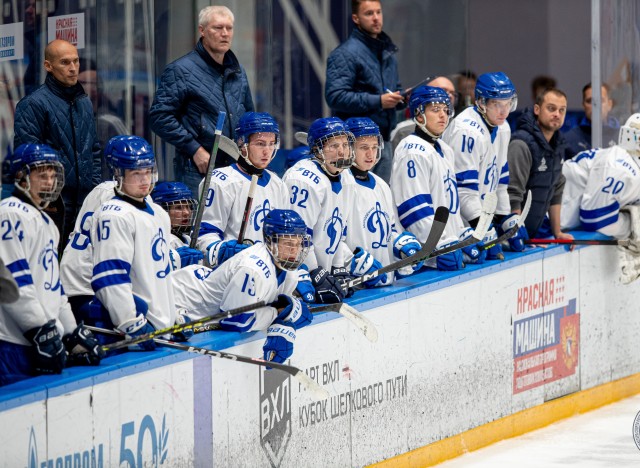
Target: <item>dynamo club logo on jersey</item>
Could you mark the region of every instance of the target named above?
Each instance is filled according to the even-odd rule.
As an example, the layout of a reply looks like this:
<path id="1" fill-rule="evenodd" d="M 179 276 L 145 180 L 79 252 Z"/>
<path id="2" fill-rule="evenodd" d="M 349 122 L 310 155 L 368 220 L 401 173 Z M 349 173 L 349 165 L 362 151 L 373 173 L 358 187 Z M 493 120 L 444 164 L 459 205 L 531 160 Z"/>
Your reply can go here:
<path id="1" fill-rule="evenodd" d="M 51 238 L 40 255 L 40 264 L 43 268 L 46 274 L 45 277 L 47 278 L 44 283 L 45 290 L 49 290 L 54 292 L 60 289 L 61 285 L 60 281 L 58 257 L 57 250 L 54 246 L 53 240 Z"/>
<path id="2" fill-rule="evenodd" d="M 328 220 L 325 224 L 324 229 L 329 239 L 329 245 L 325 251 L 326 254 L 335 254 L 345 232 L 346 226 L 337 206 Z"/>
<path id="3" fill-rule="evenodd" d="M 447 173 L 444 179 L 445 190 L 447 194 L 449 201 L 449 212 L 453 214 L 457 213 L 459 209 L 460 204 L 459 200 L 457 184 L 455 178 L 447 168 Z"/>
<path id="4" fill-rule="evenodd" d="M 271 210 L 269 199 L 265 199 L 262 205 L 261 205 L 254 211 L 253 220 L 253 227 L 254 231 L 258 232 L 261 230 L 264 220 L 266 216 Z"/>
<path id="5" fill-rule="evenodd" d="M 365 218 L 365 224 L 367 231 L 375 235 L 377 240 L 372 242 L 371 247 L 375 249 L 383 248 L 387 247 L 391 237 L 391 225 L 389 216 L 382 208 L 379 202 L 376 202 L 375 207 L 366 213 Z"/>
<path id="6" fill-rule="evenodd" d="M 156 272 L 156 277 L 161 278 L 165 278 L 169 274 L 171 267 L 169 260 L 168 249 L 168 244 L 163 232 L 162 228 L 159 228 L 158 232 L 152 239 L 151 251 L 153 262 L 161 262 L 161 270 Z"/>
<path id="7" fill-rule="evenodd" d="M 498 169 L 496 161 L 497 157 L 495 154 L 491 163 L 488 167 L 485 173 L 484 182 L 485 186 L 489 187 L 489 192 L 492 192 L 496 190 L 498 183 Z"/>

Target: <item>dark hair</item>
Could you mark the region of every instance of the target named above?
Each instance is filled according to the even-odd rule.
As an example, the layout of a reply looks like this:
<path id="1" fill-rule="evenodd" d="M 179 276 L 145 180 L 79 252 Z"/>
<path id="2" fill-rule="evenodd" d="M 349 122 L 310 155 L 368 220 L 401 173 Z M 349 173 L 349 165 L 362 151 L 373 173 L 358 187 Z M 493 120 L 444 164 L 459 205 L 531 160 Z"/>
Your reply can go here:
<path id="1" fill-rule="evenodd" d="M 550 87 L 545 89 L 537 95 L 536 99 L 536 103 L 539 107 L 544 101 L 545 96 L 549 93 L 553 93 L 557 95 L 565 98 L 566 101 L 567 97 L 566 94 L 562 91 L 554 87 Z"/>
<path id="2" fill-rule="evenodd" d="M 477 74 L 472 71 L 468 69 L 464 69 L 466 70 L 462 70 L 457 74 L 461 77 L 462 77 L 470 79 L 477 80 Z"/>
<path id="3" fill-rule="evenodd" d="M 357 15 L 359 11 L 360 4 L 364 2 L 365 1 L 375 1 L 381 4 L 381 0 L 352 0 L 351 2 L 351 6 L 352 14 Z"/>
<path id="4" fill-rule="evenodd" d="M 592 86 L 591 82 L 588 82 L 582 89 L 582 99 L 584 100 L 587 89 L 588 90 L 592 88 Z M 606 89 L 608 95 L 610 95 L 611 90 L 609 85 L 605 83 L 600 84 Z"/>

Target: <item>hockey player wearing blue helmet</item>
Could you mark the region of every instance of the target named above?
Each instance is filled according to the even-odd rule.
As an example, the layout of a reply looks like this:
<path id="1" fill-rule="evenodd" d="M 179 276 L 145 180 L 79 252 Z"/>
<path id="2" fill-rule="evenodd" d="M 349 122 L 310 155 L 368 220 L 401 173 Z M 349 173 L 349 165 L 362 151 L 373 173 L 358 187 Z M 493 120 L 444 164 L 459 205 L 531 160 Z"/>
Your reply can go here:
<path id="1" fill-rule="evenodd" d="M 95 338 L 82 324 L 77 325 L 60 280 L 57 249 L 59 233 L 52 219 L 42 210 L 59 196 L 64 184 L 64 171 L 57 152 L 47 145 L 25 144 L 20 146 L 5 160 L 5 171 L 16 181 L 13 195 L 0 203 L 0 218 L 4 231 L 0 244 L 0 254 L 19 287 L 19 300 L 9 304 L 0 304 L 0 386 L 24 379 L 31 375 L 61 373 L 66 365 L 98 365 L 103 354 Z"/>
<path id="2" fill-rule="evenodd" d="M 508 76 L 502 72 L 480 74 L 477 80 L 475 90 L 475 105 L 466 109 L 454 119 L 442 138 L 455 152 L 455 168 L 460 200 L 462 219 L 469 225 L 475 228 L 481 212 L 481 201 L 487 193 L 495 192 L 498 199 L 493 226 L 483 240 L 488 243 L 510 229 L 519 221 L 519 215 L 512 213 L 507 190 L 509 182 L 509 173 L 507 154 L 511 131 L 506 119 L 517 106 L 517 96 L 515 88 Z M 523 236 L 525 230 L 521 230 L 508 241 L 513 250 L 520 251 L 524 249 Z M 491 260 L 503 258 L 501 245 L 496 245 L 487 251 L 487 259 Z"/>

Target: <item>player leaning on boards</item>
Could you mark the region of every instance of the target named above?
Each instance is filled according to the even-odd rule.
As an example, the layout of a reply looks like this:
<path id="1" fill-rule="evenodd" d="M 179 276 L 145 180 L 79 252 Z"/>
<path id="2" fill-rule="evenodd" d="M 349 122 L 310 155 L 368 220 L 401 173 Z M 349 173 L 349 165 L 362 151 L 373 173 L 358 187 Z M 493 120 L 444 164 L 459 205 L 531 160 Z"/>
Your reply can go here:
<path id="1" fill-rule="evenodd" d="M 297 213 L 291 210 L 273 209 L 266 214 L 262 229 L 264 242 L 259 242 L 237 254 L 214 270 L 203 266 L 190 266 L 175 272 L 171 276 L 175 297 L 176 308 L 184 309 L 190 319 L 195 320 L 229 310 L 263 301 L 270 305 L 220 321 L 221 329 L 241 332 L 267 329 L 267 338 L 263 347 L 265 360 L 282 363 L 291 356 L 297 330 L 311 323 L 312 317 L 306 304 L 292 295 L 298 284 L 298 269 L 309 252 L 311 242 L 305 223 Z"/>
<path id="2" fill-rule="evenodd" d="M 181 182 L 171 182 L 163 181 L 156 184 L 151 195 L 152 200 L 159 205 L 168 213 L 171 225 L 170 246 L 170 254 L 173 270 L 193 264 L 199 263 L 203 258 L 203 252 L 189 247 L 191 240 L 190 234 L 193 228 L 194 220 L 197 208 L 197 202 L 188 186 Z"/>
<path id="3" fill-rule="evenodd" d="M 464 110 L 453 121 L 441 138 L 453 148 L 457 184 L 460 197 L 460 211 L 463 220 L 474 228 L 481 211 L 481 201 L 486 193 L 497 192 L 498 202 L 494 219 L 495 230 L 491 229 L 485 241 L 489 242 L 518 224 L 518 215 L 511 212 L 509 197 L 507 190 L 509 182 L 509 172 L 507 155 L 511 133 L 509 125 L 506 120 L 510 112 L 517 108 L 517 93 L 511 81 L 503 72 L 481 74 L 477 80 L 475 90 L 475 105 Z M 526 231 L 523 226 L 517 233 L 508 240 L 510 248 L 514 251 L 522 251 L 524 247 L 523 240 L 527 238 Z M 498 244 L 487 250 L 487 260 L 502 258 L 502 247 Z"/>
<path id="4" fill-rule="evenodd" d="M 618 145 L 609 148 L 589 150 L 578 154 L 563 164 L 562 172 L 566 179 L 561 208 L 561 229 L 570 229 L 581 228 L 588 231 L 595 231 L 620 239 L 632 239 L 629 247 L 620 251 L 621 261 L 623 268 L 622 280 L 626 283 L 630 282 L 640 276 L 640 246 L 637 239 L 640 238 L 640 213 L 638 205 L 640 198 L 640 113 L 632 114 L 620 130 Z"/>
<path id="5" fill-rule="evenodd" d="M 396 260 L 414 255 L 422 246 L 415 236 L 408 231 L 398 232 L 396 209 L 389 186 L 385 181 L 370 170 L 379 162 L 384 143 L 377 124 L 367 117 L 351 117 L 345 123 L 348 129 L 355 137 L 355 160 L 350 170 L 355 180 L 356 202 L 352 208 L 347 223 L 349 227 L 346 243 L 352 249 L 364 248 L 369 252 L 385 267 Z M 401 275 L 408 275 L 420 269 L 423 263 L 419 262 L 409 267 L 405 267 L 397 272 Z M 384 282 L 378 282 L 377 287 L 393 283 L 394 275 L 388 274 Z"/>
<path id="6" fill-rule="evenodd" d="M 204 252 L 208 262 L 213 267 L 220 265 L 239 252 L 249 247 L 251 243 L 262 240 L 262 222 L 270 209 L 288 206 L 288 196 L 286 187 L 277 175 L 266 168 L 275 156 L 279 146 L 279 127 L 274 118 L 268 113 L 247 112 L 241 117 L 235 130 L 236 140 L 240 153 L 237 163 L 213 171 L 204 206 L 201 228 L 198 236 L 197 247 Z M 257 176 L 258 180 L 244 237 L 249 242 L 245 243 L 238 242 L 245 207 L 253 175 Z M 202 181 L 198 193 L 202 193 Z"/>
<path id="7" fill-rule="evenodd" d="M 460 204 L 455 178 L 453 152 L 449 146 L 439 139 L 448 124 L 453 111 L 449 96 L 443 89 L 429 86 L 420 86 L 413 91 L 409 104 L 410 111 L 416 124 L 415 133 L 404 138 L 395 150 L 391 181 L 391 187 L 398 212 L 398 218 L 404 229 L 412 230 L 421 243 L 425 241 L 432 227 L 436 207 L 443 206 L 449 208 L 449 217 L 439 247 L 446 247 L 468 237 L 474 229 L 465 229 L 460 214 Z M 459 250 L 444 254 L 429 262 L 428 265 L 435 266 L 440 270 L 456 270 L 464 267 L 463 252 L 467 255 L 467 262 L 482 262 L 484 257 L 476 243 Z"/>
<path id="8" fill-rule="evenodd" d="M 97 298 L 91 308 L 92 325 L 104 328 L 114 328 L 130 336 L 137 336 L 158 329 L 163 329 L 185 320 L 175 310 L 173 292 L 169 277 L 172 268 L 169 257 L 169 243 L 171 230 L 169 216 L 160 206 L 147 199 L 157 179 L 157 172 L 153 148 L 143 138 L 132 136 L 120 136 L 112 140 L 109 160 L 116 182 L 116 197 L 102 204 L 96 213 L 91 230 L 94 251 L 92 286 Z M 150 350 L 156 347 L 152 340 L 140 344 L 143 349 Z"/>
<path id="9" fill-rule="evenodd" d="M 365 250 L 361 248 L 352 252 L 346 243 L 348 219 L 352 208 L 357 202 L 355 198 L 355 183 L 352 175 L 347 169 L 353 164 L 354 158 L 353 148 L 354 138 L 345 125 L 343 121 L 336 117 L 316 119 L 310 126 L 307 139 L 311 152 L 312 158 L 299 161 L 286 172 L 283 179 L 290 192 L 290 206 L 294 211 L 298 212 L 310 230 L 313 245 L 305 263 L 304 268 L 310 271 L 310 280 L 304 284 L 315 291 L 315 301 L 323 303 L 340 302 L 352 292 L 345 286 L 352 276 L 360 276 L 382 268 L 381 263 Z M 365 286 L 374 286 L 380 282 L 386 282 L 386 274 L 366 281 Z"/>
<path id="10" fill-rule="evenodd" d="M 17 302 L 0 304 L 0 386 L 19 381 L 32 375 L 61 373 L 66 365 L 98 365 L 103 354 L 91 332 L 85 329 L 82 324 L 77 325 L 60 281 L 57 250 L 59 233 L 51 218 L 42 210 L 59 196 L 64 184 L 64 170 L 56 151 L 47 145 L 25 144 L 18 147 L 7 159 L 5 172 L 14 178 L 15 188 L 12 196 L 0 202 L 0 219 L 4 230 L 0 242 L 0 255 L 19 287 L 19 297 Z"/>

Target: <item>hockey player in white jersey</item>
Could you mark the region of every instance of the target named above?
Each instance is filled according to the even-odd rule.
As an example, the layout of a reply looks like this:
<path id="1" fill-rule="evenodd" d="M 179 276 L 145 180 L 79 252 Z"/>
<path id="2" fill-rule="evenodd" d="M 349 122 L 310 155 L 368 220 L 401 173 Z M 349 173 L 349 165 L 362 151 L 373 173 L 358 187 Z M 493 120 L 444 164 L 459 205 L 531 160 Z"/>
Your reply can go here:
<path id="1" fill-rule="evenodd" d="M 381 268 L 382 264 L 361 245 L 352 252 L 345 241 L 348 234 L 347 222 L 352 208 L 357 201 L 355 197 L 355 182 L 351 174 L 347 169 L 353 164 L 354 158 L 353 146 L 354 138 L 345 125 L 343 121 L 336 117 L 318 119 L 311 124 L 307 138 L 312 158 L 299 161 L 286 172 L 283 179 L 289 190 L 290 196 L 289 201 L 292 209 L 298 212 L 309 228 L 313 243 L 313 247 L 305 263 L 305 268 L 310 271 L 311 283 L 315 289 L 315 301 L 320 302 L 340 302 L 346 296 L 352 294 L 345 286 L 352 276 L 361 276 Z M 383 274 L 368 281 L 364 285 L 371 287 L 387 281 L 387 275 Z"/>
<path id="2" fill-rule="evenodd" d="M 117 197 L 102 204 L 95 214 L 91 234 L 94 249 L 92 286 L 97 300 L 87 321 L 104 328 L 115 328 L 129 336 L 136 336 L 184 322 L 184 318 L 176 314 L 174 298 L 169 276 L 171 272 L 169 256 L 169 246 L 171 227 L 168 214 L 158 205 L 146 198 L 150 194 L 157 179 L 157 171 L 152 147 L 142 138 L 134 136 L 120 136 L 111 140 L 110 155 L 108 161 L 115 176 Z M 151 340 L 140 344 L 144 350 L 155 349 L 155 342 Z"/>
<path id="3" fill-rule="evenodd" d="M 197 202 L 188 186 L 180 182 L 173 182 L 163 181 L 156 184 L 151 195 L 153 201 L 161 206 L 169 215 L 171 226 L 171 234 L 169 243 L 171 249 L 170 254 L 173 270 L 190 265 L 199 263 L 203 257 L 203 253 L 199 250 L 190 248 L 191 234 L 197 209 Z"/>
<path id="4" fill-rule="evenodd" d="M 235 130 L 236 140 L 241 155 L 237 163 L 213 171 L 205 203 L 197 247 L 204 252 L 210 265 L 214 267 L 222 263 L 254 242 L 262 240 L 262 222 L 270 209 L 286 206 L 287 190 L 282 181 L 276 174 L 265 168 L 275 156 L 279 146 L 279 128 L 274 118 L 268 113 L 247 112 L 241 117 Z M 248 243 L 239 243 L 238 240 L 252 175 L 259 176 L 243 240 Z M 200 186 L 200 194 L 202 189 L 202 182 Z"/>
<path id="5" fill-rule="evenodd" d="M 640 114 L 633 114 L 620 129 L 619 144 L 609 148 L 589 150 L 580 153 L 564 163 L 563 170 L 566 180 L 561 209 L 562 229 L 582 228 L 588 231 L 595 231 L 621 239 L 629 238 L 633 228 L 629 213 L 620 210 L 625 206 L 640 204 Z"/>
<path id="6" fill-rule="evenodd" d="M 413 90 L 409 104 L 410 111 L 416 124 L 416 132 L 402 139 L 395 151 L 390 185 L 397 208 L 399 222 L 403 228 L 414 233 L 420 242 L 425 242 L 431 229 L 436 208 L 441 205 L 449 209 L 449 217 L 439 245 L 443 247 L 456 243 L 470 235 L 471 229 L 465 229 L 460 213 L 461 207 L 455 178 L 453 152 L 449 146 L 439 139 L 448 124 L 453 111 L 449 96 L 443 89 L 429 86 L 421 86 Z M 456 270 L 464 267 L 463 252 L 457 250 L 437 257 L 428 262 L 428 266 L 435 266 L 440 270 Z M 464 248 L 468 262 L 478 263 L 483 261 L 484 255 L 475 244 Z"/>
<path id="7" fill-rule="evenodd" d="M 503 72 L 481 74 L 478 78 L 475 89 L 475 105 L 464 110 L 456 117 L 441 138 L 453 149 L 457 184 L 460 198 L 461 216 L 466 223 L 475 228 L 481 212 L 481 202 L 485 194 L 495 192 L 498 199 L 494 220 L 495 227 L 490 230 L 487 239 L 492 239 L 513 227 L 519 219 L 517 214 L 511 213 L 508 191 L 509 173 L 507 158 L 508 149 L 511 133 L 509 125 L 506 120 L 510 112 L 517 108 L 517 93 L 511 81 Z M 520 251 L 524 249 L 522 238 L 526 230 L 520 229 L 516 235 L 509 239 L 511 249 Z M 487 259 L 501 258 L 501 247 L 497 245 L 487 252 Z"/>
<path id="8" fill-rule="evenodd" d="M 370 252 L 384 267 L 397 260 L 414 254 L 421 248 L 421 244 L 414 235 L 407 231 L 399 232 L 396 209 L 389 186 L 385 181 L 371 171 L 381 157 L 382 147 L 384 143 L 377 124 L 367 117 L 351 117 L 344 122 L 355 138 L 355 160 L 350 170 L 355 180 L 355 190 L 357 203 L 353 205 L 347 222 L 348 226 L 347 244 L 352 250 L 360 246 Z M 409 275 L 422 267 L 423 261 L 399 271 L 401 276 Z M 379 283 L 378 287 L 392 283 L 394 276 L 389 274 L 385 283 Z"/>
<path id="9" fill-rule="evenodd" d="M 7 159 L 5 172 L 16 180 L 13 195 L 0 203 L 0 222 L 3 232 L 0 241 L 0 255 L 19 287 L 19 297 L 16 302 L 0 304 L 0 386 L 19 381 L 36 374 L 49 374 L 60 373 L 66 365 L 98 365 L 103 354 L 96 339 L 82 324 L 77 325 L 60 280 L 57 248 L 60 235 L 52 220 L 43 210 L 51 202 L 57 199 L 64 185 L 64 171 L 57 152 L 47 145 L 27 144 L 19 146 Z"/>
<path id="10" fill-rule="evenodd" d="M 298 280 L 298 269 L 304 260 L 310 248 L 310 238 L 305 223 L 297 213 L 291 210 L 273 209 L 265 216 L 263 226 L 264 242 L 257 243 L 231 258 L 215 270 L 205 267 L 191 266 L 174 272 L 171 277 L 175 294 L 176 306 L 186 310 L 189 317 L 194 320 L 239 307 L 264 301 L 267 305 L 253 311 L 221 321 L 222 329 L 241 332 L 267 329 L 267 338 L 263 347 L 265 359 L 281 363 L 291 356 L 297 330 L 311 323 L 312 317 L 306 304 L 293 296 Z"/>

